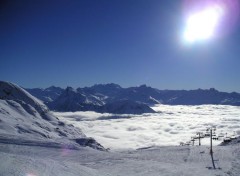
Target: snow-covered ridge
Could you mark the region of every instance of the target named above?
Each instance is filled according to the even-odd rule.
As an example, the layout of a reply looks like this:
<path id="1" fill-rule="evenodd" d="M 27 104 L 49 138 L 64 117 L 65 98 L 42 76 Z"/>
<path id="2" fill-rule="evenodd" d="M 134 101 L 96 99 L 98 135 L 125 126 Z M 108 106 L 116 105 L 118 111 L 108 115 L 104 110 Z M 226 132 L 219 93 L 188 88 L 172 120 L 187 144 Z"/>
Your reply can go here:
<path id="1" fill-rule="evenodd" d="M 20 87 L 12 83 L 0 81 L 0 142 L 3 143 L 4 141 L 8 143 L 17 143 L 17 139 L 21 139 L 18 144 L 23 144 L 22 141 L 25 141 L 24 144 L 39 144 L 46 145 L 51 143 L 66 144 L 74 146 L 90 146 L 94 148 L 103 149 L 103 147 L 99 144 L 92 138 L 87 138 L 85 134 L 78 128 L 77 128 L 72 125 L 67 125 L 61 121 L 55 116 L 49 110 L 41 101 L 31 95 Z"/>
<path id="2" fill-rule="evenodd" d="M 101 96 L 102 94 L 98 92 L 97 95 L 95 91 L 91 90 L 78 89 L 74 89 L 71 87 L 67 87 L 64 91 L 55 101 L 51 102 L 48 104 L 49 108 L 56 111 L 64 112 L 73 111 L 71 112 L 78 111 L 93 111 L 103 113 L 127 114 L 134 114 L 151 113 L 155 112 L 149 106 L 141 102 L 134 101 L 130 99 L 124 98 L 126 99 L 116 99 L 113 101 L 105 99 L 102 98 L 105 96 Z M 118 89 L 121 87 L 117 87 L 113 85 L 109 86 Z M 100 90 L 102 90 L 103 86 L 100 86 Z M 95 87 L 99 88 L 99 84 Z M 104 97 L 108 97 L 109 95 L 108 94 Z"/>
<path id="3" fill-rule="evenodd" d="M 0 81 L 0 99 L 11 100 L 16 100 L 23 101 L 28 104 L 34 107 L 36 107 L 45 111 L 46 113 L 48 110 L 48 109 L 44 104 L 43 102 L 36 98 L 26 91 L 18 86 L 14 84 L 13 83 Z"/>

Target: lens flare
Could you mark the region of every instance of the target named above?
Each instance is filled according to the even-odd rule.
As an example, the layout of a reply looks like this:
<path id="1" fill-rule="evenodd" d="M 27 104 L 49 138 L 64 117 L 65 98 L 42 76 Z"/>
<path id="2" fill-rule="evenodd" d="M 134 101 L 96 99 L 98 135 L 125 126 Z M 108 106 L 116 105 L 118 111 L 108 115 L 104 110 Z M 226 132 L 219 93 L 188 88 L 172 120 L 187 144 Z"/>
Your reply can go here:
<path id="1" fill-rule="evenodd" d="M 61 149 L 61 156 L 66 156 L 70 154 L 71 152 L 70 148 L 71 150 L 71 146 L 67 145 L 63 145 Z"/>

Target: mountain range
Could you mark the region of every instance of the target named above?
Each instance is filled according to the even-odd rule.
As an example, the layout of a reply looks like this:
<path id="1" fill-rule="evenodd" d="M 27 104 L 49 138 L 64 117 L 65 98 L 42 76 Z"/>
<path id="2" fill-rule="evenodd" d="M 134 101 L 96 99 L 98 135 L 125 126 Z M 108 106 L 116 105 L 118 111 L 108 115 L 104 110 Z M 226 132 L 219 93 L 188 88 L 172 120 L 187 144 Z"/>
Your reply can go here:
<path id="1" fill-rule="evenodd" d="M 59 87 L 52 86 L 48 88 L 44 89 L 35 88 L 31 89 L 26 89 L 29 93 L 41 100 L 52 110 L 57 111 L 94 111 L 99 112 L 120 113 L 118 114 L 127 113 L 132 113 L 137 114 L 146 113 L 150 113 L 155 112 L 148 106 L 152 106 L 156 104 L 179 105 L 201 105 L 205 104 L 228 105 L 240 106 L 240 94 L 235 92 L 229 93 L 225 92 L 221 92 L 213 88 L 207 89 L 185 90 L 161 90 L 144 85 L 139 86 L 135 87 L 123 88 L 119 85 L 112 83 L 108 84 L 97 84 L 93 86 L 89 87 L 79 88 L 75 89 L 71 87 L 67 87 L 65 90 Z"/>

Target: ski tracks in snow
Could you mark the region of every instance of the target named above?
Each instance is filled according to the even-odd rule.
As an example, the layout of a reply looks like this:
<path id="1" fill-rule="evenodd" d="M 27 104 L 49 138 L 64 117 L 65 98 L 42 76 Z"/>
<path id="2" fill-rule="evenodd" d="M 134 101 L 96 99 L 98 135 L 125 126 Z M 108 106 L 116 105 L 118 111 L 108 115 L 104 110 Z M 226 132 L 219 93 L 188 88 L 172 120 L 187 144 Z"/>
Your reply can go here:
<path id="1" fill-rule="evenodd" d="M 232 151 L 232 154 L 234 157 L 231 163 L 232 165 L 231 169 L 230 170 L 226 172 L 229 176 L 239 176 L 240 174 L 240 149 L 238 146 L 236 149 Z"/>

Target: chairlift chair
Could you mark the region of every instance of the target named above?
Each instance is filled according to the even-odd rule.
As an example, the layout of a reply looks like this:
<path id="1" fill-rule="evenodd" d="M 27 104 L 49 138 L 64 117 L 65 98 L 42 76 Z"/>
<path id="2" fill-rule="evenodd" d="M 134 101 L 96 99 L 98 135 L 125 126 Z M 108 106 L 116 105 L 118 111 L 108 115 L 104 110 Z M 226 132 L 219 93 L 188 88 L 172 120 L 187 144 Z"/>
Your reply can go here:
<path id="1" fill-rule="evenodd" d="M 205 137 L 210 137 L 210 133 L 205 133 L 205 135 L 204 133 Z"/>

